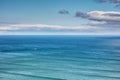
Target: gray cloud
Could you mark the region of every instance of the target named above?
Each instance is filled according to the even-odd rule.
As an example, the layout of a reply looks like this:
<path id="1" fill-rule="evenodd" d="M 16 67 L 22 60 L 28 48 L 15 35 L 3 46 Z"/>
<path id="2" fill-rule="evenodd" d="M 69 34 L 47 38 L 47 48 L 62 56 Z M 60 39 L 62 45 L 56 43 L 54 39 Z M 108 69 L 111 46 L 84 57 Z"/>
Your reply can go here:
<path id="1" fill-rule="evenodd" d="M 119 7 L 120 5 L 120 0 L 97 0 L 98 2 L 103 3 L 108 2 L 116 4 L 116 7 Z"/>
<path id="2" fill-rule="evenodd" d="M 97 0 L 100 2 L 107 2 L 116 3 L 120 3 L 120 0 Z"/>
<path id="3" fill-rule="evenodd" d="M 107 2 L 107 0 L 97 0 L 97 1 L 102 3 Z"/>
<path id="4" fill-rule="evenodd" d="M 69 14 L 69 11 L 64 9 L 63 9 L 59 11 L 59 14 Z"/>
<path id="5" fill-rule="evenodd" d="M 84 13 L 79 11 L 80 12 L 76 12 L 75 17 L 80 17 L 85 18 L 90 17 L 86 14 L 88 13 Z"/>

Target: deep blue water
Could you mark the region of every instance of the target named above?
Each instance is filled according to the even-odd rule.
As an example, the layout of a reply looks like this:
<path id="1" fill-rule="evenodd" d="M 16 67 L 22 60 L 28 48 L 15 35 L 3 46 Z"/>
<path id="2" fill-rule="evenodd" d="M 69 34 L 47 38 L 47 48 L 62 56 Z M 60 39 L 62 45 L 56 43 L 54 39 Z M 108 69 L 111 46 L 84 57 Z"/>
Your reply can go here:
<path id="1" fill-rule="evenodd" d="M 120 80 L 120 37 L 96 36 L 49 36 L 45 35 L 47 36 L 0 36 L 0 80 Z"/>

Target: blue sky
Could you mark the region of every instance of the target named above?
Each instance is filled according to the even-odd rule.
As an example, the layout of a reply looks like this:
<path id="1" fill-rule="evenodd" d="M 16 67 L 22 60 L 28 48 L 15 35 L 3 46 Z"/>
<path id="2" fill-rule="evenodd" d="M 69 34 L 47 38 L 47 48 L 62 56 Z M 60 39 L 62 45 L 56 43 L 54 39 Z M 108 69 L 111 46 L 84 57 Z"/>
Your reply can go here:
<path id="1" fill-rule="evenodd" d="M 120 34 L 120 7 L 116 5 L 120 5 L 120 1 L 118 0 L 118 2 L 110 2 L 110 0 L 103 0 L 105 2 L 101 2 L 102 0 L 0 0 L 0 34 L 103 34 L 101 35 L 106 34 Z M 115 1 L 117 0 L 112 0 Z"/>

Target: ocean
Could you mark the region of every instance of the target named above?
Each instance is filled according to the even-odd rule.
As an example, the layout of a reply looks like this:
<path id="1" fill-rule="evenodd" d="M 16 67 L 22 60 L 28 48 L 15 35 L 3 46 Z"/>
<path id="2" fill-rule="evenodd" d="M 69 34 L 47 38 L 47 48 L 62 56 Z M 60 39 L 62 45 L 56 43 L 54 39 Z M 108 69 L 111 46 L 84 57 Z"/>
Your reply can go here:
<path id="1" fill-rule="evenodd" d="M 0 80 L 120 80 L 120 37 L 118 36 L 79 36 L 56 35 L 38 35 L 34 36 L 26 35 L 13 35 L 15 36 L 10 35 L 2 36 L 1 34 L 0 39 Z"/>

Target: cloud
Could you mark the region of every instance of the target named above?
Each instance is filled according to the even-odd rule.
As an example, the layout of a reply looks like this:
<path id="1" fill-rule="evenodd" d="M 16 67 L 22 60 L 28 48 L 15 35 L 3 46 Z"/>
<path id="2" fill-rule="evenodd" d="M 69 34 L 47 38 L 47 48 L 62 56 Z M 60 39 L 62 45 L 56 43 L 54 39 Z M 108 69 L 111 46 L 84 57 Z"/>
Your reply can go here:
<path id="1" fill-rule="evenodd" d="M 8 25 L 0 25 L 0 31 L 19 31 L 24 30 L 28 31 L 26 30 L 39 31 L 78 31 L 78 32 L 82 30 L 95 29 L 97 29 L 95 27 L 85 26 L 77 26 L 69 27 L 67 26 L 53 25 L 39 24 L 8 24 L 10 25 L 6 24 Z"/>
<path id="2" fill-rule="evenodd" d="M 80 12 L 76 12 L 76 13 L 75 17 L 79 17 L 84 18 L 88 17 L 87 13 Z"/>
<path id="3" fill-rule="evenodd" d="M 116 29 L 118 28 L 114 28 L 110 27 L 112 28 L 105 27 L 107 28 L 103 27 L 100 27 L 87 25 L 75 26 L 67 26 L 55 25 L 39 24 L 4 24 L 0 25 L 0 34 L 12 34 L 10 35 L 19 34 L 47 34 L 45 33 L 50 34 L 54 35 L 52 34 L 58 34 L 56 33 L 61 34 L 72 34 L 70 35 L 74 34 L 72 35 L 76 34 L 80 34 L 91 35 L 89 34 L 94 35 L 99 34 L 101 35 L 106 34 L 120 34 L 120 28 Z M 114 33 L 113 32 L 114 30 Z"/>
<path id="4" fill-rule="evenodd" d="M 80 12 L 76 12 L 76 17 L 79 17 L 90 20 L 91 21 L 93 22 L 90 24 L 95 25 L 104 25 L 109 26 L 107 25 L 116 26 L 120 26 L 120 12 L 110 11 L 105 12 L 103 11 L 91 11 L 86 13 Z"/>
<path id="5" fill-rule="evenodd" d="M 97 1 L 102 3 L 107 2 L 107 0 L 97 0 Z"/>
<path id="6" fill-rule="evenodd" d="M 120 0 L 96 0 L 99 2 L 107 2 L 116 3 L 120 3 Z"/>
<path id="7" fill-rule="evenodd" d="M 116 7 L 119 7 L 120 5 L 120 0 L 97 0 L 98 2 L 103 3 L 108 2 L 116 4 Z"/>
<path id="8" fill-rule="evenodd" d="M 69 14 L 69 11 L 64 9 L 63 9 L 59 11 L 59 14 Z"/>

